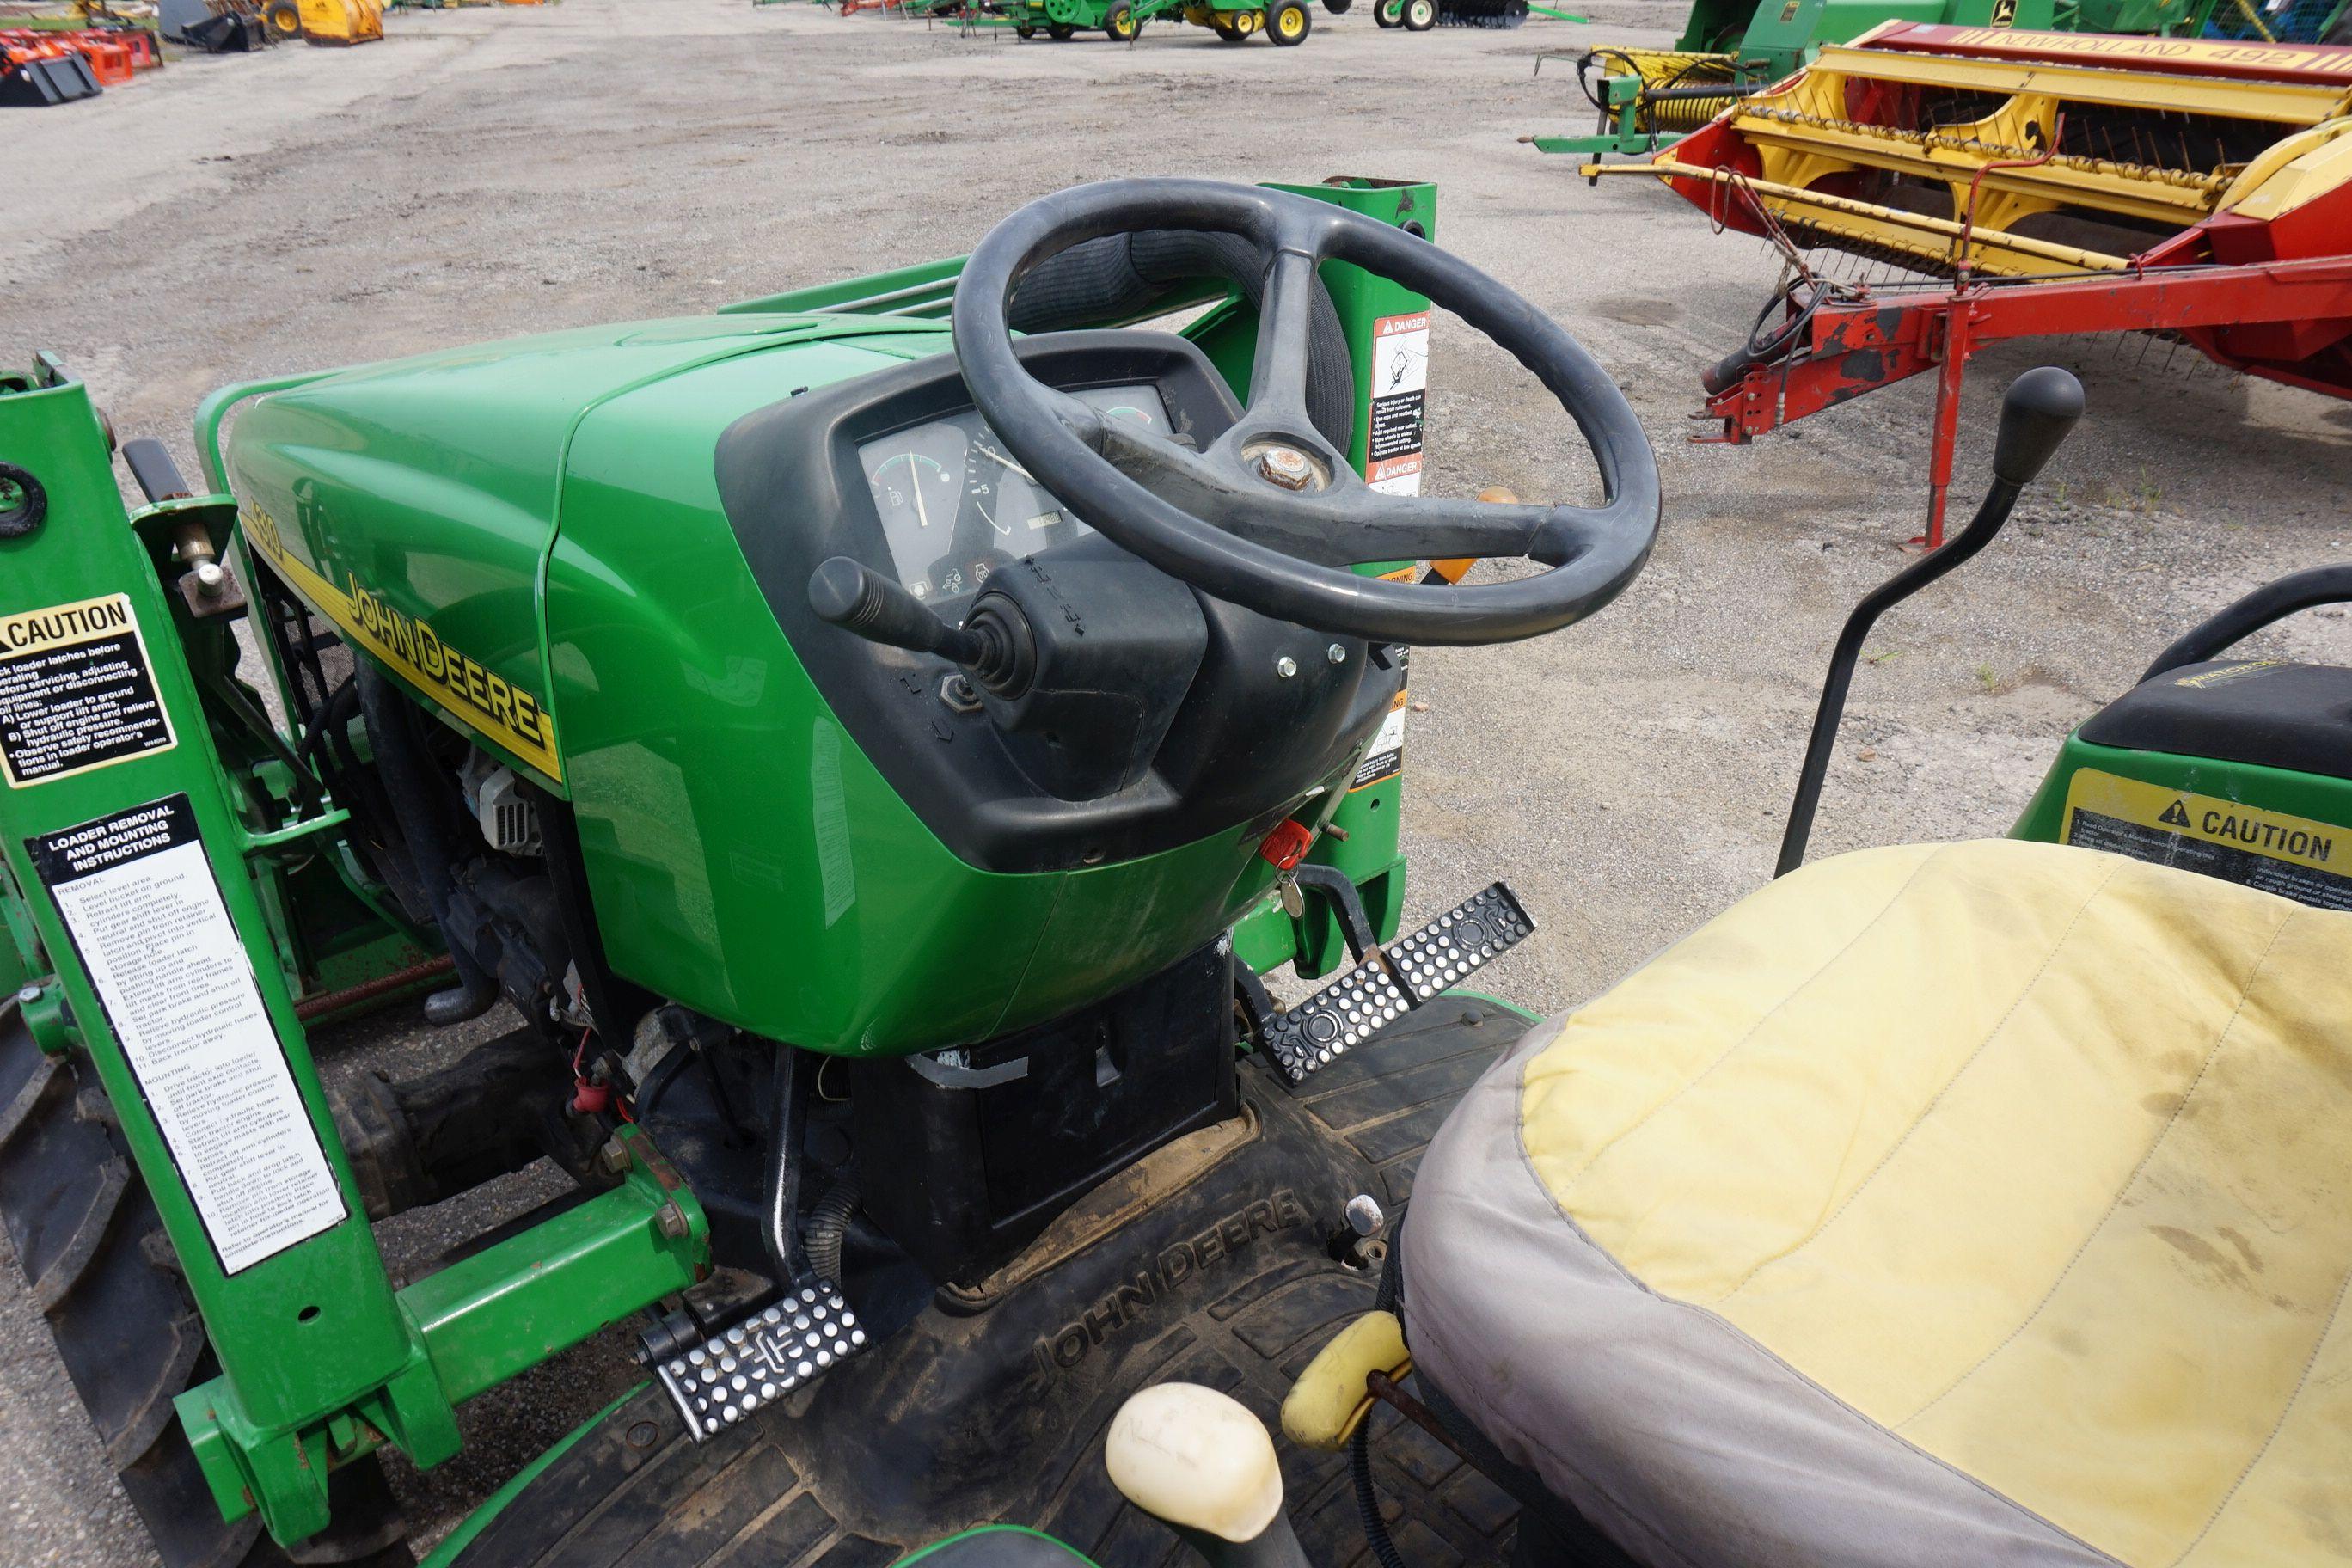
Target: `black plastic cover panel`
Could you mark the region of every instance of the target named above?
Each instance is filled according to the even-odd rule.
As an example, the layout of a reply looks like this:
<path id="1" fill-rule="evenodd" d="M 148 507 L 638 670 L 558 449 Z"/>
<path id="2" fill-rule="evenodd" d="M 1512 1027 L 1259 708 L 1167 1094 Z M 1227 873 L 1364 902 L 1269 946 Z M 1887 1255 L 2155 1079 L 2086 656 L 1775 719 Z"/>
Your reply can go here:
<path id="1" fill-rule="evenodd" d="M 2227 660 L 2182 666 L 2133 689 L 2086 721 L 2079 731 L 2082 740 L 2099 745 L 2267 766 L 2287 771 L 2352 779 L 2352 668 L 2269 660 Z"/>

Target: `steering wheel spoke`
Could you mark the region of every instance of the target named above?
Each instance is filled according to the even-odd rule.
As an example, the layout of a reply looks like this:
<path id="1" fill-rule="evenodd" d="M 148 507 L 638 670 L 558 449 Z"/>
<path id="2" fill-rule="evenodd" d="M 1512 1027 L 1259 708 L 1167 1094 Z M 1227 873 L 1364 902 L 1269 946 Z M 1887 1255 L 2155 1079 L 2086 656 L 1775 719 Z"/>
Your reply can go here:
<path id="1" fill-rule="evenodd" d="M 1522 504 L 1494 504 L 1465 500 L 1391 495 L 1357 481 L 1311 495 L 1280 497 L 1274 505 L 1222 523 L 1230 532 L 1304 561 L 1338 567 L 1422 559 L 1516 558 L 1532 555 L 1562 509 Z"/>
<path id="2" fill-rule="evenodd" d="M 1318 258 L 1307 250 L 1286 248 L 1276 252 L 1266 275 L 1244 428 L 1304 438 L 1314 433 L 1307 401 L 1310 339 Z"/>

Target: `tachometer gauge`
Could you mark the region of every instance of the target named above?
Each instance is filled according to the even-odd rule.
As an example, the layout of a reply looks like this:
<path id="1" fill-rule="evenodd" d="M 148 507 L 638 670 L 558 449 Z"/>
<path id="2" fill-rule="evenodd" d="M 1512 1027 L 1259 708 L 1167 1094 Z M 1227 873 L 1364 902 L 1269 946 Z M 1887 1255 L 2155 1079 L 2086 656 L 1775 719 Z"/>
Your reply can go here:
<path id="1" fill-rule="evenodd" d="M 1033 538 L 1066 520 L 1059 502 L 1040 486 L 1027 469 L 1010 455 L 992 433 L 982 428 L 967 449 L 964 475 L 965 502 L 986 526 L 987 537 L 973 540 L 982 547 L 1019 556 L 1043 547 Z"/>

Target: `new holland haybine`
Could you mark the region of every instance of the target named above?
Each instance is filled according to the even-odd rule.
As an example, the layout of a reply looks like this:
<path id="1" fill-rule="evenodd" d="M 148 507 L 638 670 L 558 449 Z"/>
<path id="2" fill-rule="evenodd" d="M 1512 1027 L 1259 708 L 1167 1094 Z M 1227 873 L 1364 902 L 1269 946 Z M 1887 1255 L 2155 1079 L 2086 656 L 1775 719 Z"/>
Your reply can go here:
<path id="1" fill-rule="evenodd" d="M 1965 363 L 1985 342 L 2064 334 L 2142 332 L 2182 342 L 2221 365 L 2338 398 L 2352 391 L 2352 47 L 2087 36 L 1895 23 L 1821 57 L 1767 92 L 1739 100 L 1685 140 L 1642 163 L 1583 165 L 1585 175 L 1654 175 L 1723 226 L 1766 237 L 1789 263 L 1787 282 L 1759 313 L 1750 339 L 1706 374 L 1706 413 L 1735 443 L 1917 374 L 1938 374 L 1927 540 L 1940 542 Z M 1877 282 L 1840 273 L 1849 258 L 1886 270 Z"/>
<path id="2" fill-rule="evenodd" d="M 1876 618 L 1988 545 L 2083 406 L 2071 376 L 2042 370 L 2011 390 L 1985 500 L 1965 533 L 1870 596 L 1837 644 L 1776 880 L 1588 1005 L 1549 1023 L 1475 990 L 1481 969 L 1546 920 L 1498 881 L 1402 933 L 1404 719 L 1412 654 L 1546 636 L 1603 609 L 1642 573 L 1662 516 L 1654 457 L 1618 385 L 1557 323 L 1437 243 L 1434 189 L 1368 179 L 1259 188 L 1154 178 L 1061 191 L 1005 217 L 968 257 L 683 317 L 564 331 L 225 387 L 198 408 L 194 483 L 149 438 L 119 453 L 147 502 L 126 514 L 93 392 L 47 355 L 0 383 L 0 1216 L 106 1451 L 168 1565 L 408 1562 L 381 1454 L 431 1467 L 458 1451 L 463 1402 L 620 1322 L 633 1328 L 645 1382 L 535 1460 L 432 1552 L 439 1568 L 1150 1564 L 2227 1564 L 2315 1561 L 2343 1542 L 2351 1094 L 2341 1035 L 2352 1009 L 2352 671 L 2228 654 L 2281 615 L 2352 597 L 2343 566 L 2288 577 L 2196 626 L 2072 737 L 2009 841 L 1885 848 L 1801 865 L 1848 681 Z M 1432 316 L 1488 334 L 1534 375 L 1590 446 L 1601 494 L 1574 504 L 1465 500 L 1420 481 Z M 396 1287 L 370 1227 L 545 1158 L 573 1177 L 572 1196 L 490 1228 Z M 324 1088 L 308 1026 L 373 1004 L 446 1026 L 499 1013 L 504 1032 L 441 1066 Z M 1262 976 L 1285 963 L 1321 986 L 1281 1006 Z"/>

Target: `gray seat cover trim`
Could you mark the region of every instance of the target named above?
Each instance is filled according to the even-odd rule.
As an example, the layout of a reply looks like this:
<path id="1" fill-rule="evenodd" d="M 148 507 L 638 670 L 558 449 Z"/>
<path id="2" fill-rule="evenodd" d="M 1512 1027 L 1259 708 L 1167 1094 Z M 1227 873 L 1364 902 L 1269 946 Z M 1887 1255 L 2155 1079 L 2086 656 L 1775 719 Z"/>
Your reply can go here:
<path id="1" fill-rule="evenodd" d="M 1561 1018 L 1534 1027 L 1472 1087 L 1431 1143 L 1419 1170 L 1402 1240 L 1407 1336 L 1417 1366 L 1513 1461 L 1528 1468 L 1637 1559 L 1656 1568 L 1929 1568 L 1933 1565 L 2113 1568 L 2116 1562 L 1861 1415 L 1707 1310 L 1660 1297 L 1629 1275 L 1560 1210 L 1538 1179 L 1520 1141 L 1518 1109 L 1524 1065 L 1559 1035 Z"/>

